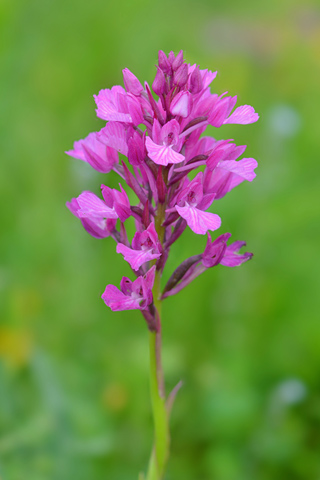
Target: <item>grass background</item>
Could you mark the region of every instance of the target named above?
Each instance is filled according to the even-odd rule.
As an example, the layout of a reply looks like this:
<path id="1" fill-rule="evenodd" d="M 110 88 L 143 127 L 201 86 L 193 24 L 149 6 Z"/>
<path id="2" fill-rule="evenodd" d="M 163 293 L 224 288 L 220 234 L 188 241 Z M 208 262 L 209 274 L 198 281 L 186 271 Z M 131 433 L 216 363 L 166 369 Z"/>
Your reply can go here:
<path id="1" fill-rule="evenodd" d="M 99 298 L 107 283 L 119 284 L 120 278 L 130 272 L 122 257 L 116 255 L 113 241 L 92 239 L 65 207 L 65 202 L 86 188 L 98 192 L 101 182 L 116 186 L 115 174 L 103 175 L 64 154 L 79 139 L 104 125 L 95 115 L 92 94 L 122 82 L 121 70 L 127 67 L 142 80 L 153 81 L 158 50 L 184 50 L 187 61 L 219 72 L 212 90 L 238 95 L 239 104 L 252 104 L 261 116 L 258 124 L 226 126 L 211 134 L 249 145 L 245 154 L 259 160 L 258 176 L 252 184 L 244 183 L 216 204 L 215 212 L 222 216 L 221 232 L 232 231 L 233 239 L 246 240 L 255 258 L 237 270 L 220 266 L 205 273 L 187 289 L 164 303 L 163 356 L 168 390 L 182 378 L 185 387 L 179 392 L 172 417 L 172 454 L 166 479 L 203 480 L 318 480 L 320 476 L 320 453 L 319 194 L 320 8 L 318 1 L 272 0 L 268 2 L 199 0 L 128 1 L 0 0 L 0 149 L 2 160 L 0 183 L 0 473 L 2 480 L 130 480 L 146 467 L 152 440 L 152 431 L 148 384 L 148 346 L 146 325 L 138 312 L 111 313 Z M 173 250 L 168 271 L 189 255 L 202 251 L 205 240 L 188 231 Z"/>

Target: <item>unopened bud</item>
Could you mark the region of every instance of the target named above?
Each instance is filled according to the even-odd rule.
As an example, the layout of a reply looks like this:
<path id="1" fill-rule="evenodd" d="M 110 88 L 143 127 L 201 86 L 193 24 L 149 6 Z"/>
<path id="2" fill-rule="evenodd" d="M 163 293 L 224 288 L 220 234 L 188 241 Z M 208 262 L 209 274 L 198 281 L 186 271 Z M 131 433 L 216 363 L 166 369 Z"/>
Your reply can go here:
<path id="1" fill-rule="evenodd" d="M 200 67 L 196 67 L 192 73 L 190 77 L 190 83 L 189 90 L 192 94 L 196 94 L 200 92 L 202 90 L 203 86 L 203 84 L 201 74 L 199 68 Z"/>
<path id="2" fill-rule="evenodd" d="M 173 63 L 175 59 L 175 55 L 173 51 L 170 51 L 168 56 L 168 60 L 171 67 L 172 66 L 172 62 Z"/>
<path id="3" fill-rule="evenodd" d="M 153 91 L 159 96 L 163 94 L 165 92 L 166 84 L 165 76 L 161 68 L 157 67 L 157 72 L 154 80 L 152 86 Z"/>
<path id="4" fill-rule="evenodd" d="M 173 62 L 172 63 L 172 67 L 173 71 L 175 71 L 182 65 L 183 61 L 183 51 L 181 50 L 177 55 Z"/>
<path id="5" fill-rule="evenodd" d="M 171 72 L 171 66 L 169 62 L 165 53 L 161 50 L 160 50 L 158 54 L 158 64 L 161 70 L 166 74 L 170 74 Z"/>
<path id="6" fill-rule="evenodd" d="M 136 76 L 127 68 L 126 68 L 121 72 L 123 72 L 124 86 L 125 84 L 126 91 L 138 97 L 143 90 L 143 88 L 140 82 Z"/>
<path id="7" fill-rule="evenodd" d="M 173 81 L 176 86 L 182 87 L 186 84 L 188 77 L 188 65 L 186 64 L 182 64 L 174 73 Z"/>

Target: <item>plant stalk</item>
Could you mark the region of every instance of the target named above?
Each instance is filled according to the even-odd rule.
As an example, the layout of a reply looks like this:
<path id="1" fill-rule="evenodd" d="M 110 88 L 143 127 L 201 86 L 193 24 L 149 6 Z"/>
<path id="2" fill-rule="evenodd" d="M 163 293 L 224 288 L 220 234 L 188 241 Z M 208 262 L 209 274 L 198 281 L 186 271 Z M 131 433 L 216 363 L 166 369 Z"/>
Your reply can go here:
<path id="1" fill-rule="evenodd" d="M 148 474 L 145 480 L 162 480 L 169 454 L 169 444 L 170 440 L 169 436 L 168 415 L 166 408 L 166 404 L 164 382 L 161 360 L 161 324 L 160 320 L 161 310 L 161 300 L 159 300 L 160 292 L 160 272 L 156 272 L 156 276 L 154 286 L 154 303 L 157 310 L 158 318 L 158 328 L 156 332 L 152 331 L 149 332 L 150 375 L 150 388 L 152 408 L 155 432 L 154 435 L 154 444 L 149 464 Z"/>

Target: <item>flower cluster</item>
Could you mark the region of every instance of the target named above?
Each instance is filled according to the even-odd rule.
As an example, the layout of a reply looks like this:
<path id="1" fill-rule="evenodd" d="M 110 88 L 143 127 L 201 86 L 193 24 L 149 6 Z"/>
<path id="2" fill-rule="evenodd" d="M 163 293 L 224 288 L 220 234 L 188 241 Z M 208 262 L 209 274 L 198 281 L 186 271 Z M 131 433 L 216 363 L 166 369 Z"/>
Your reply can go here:
<path id="1" fill-rule="evenodd" d="M 238 98 L 211 93 L 210 86 L 217 73 L 184 63 L 182 50 L 176 57 L 172 51 L 168 56 L 160 50 L 156 74 L 151 88 L 158 98 L 154 98 L 148 83 L 143 86 L 134 74 L 127 69 L 123 70 L 124 85 L 102 90 L 95 97 L 97 116 L 108 123 L 100 131 L 91 133 L 85 139 L 74 142 L 74 149 L 65 153 L 88 163 L 100 173 L 116 172 L 137 197 L 137 205 L 131 205 L 126 192 L 121 185 L 119 190 L 101 185 L 102 199 L 89 191 L 85 191 L 66 204 L 71 212 L 80 219 L 87 232 L 97 238 L 113 237 L 117 244 L 116 250 L 130 265 L 137 278 L 133 282 L 126 277 L 122 278 L 119 289 L 113 285 L 107 285 L 102 297 L 106 304 L 113 310 L 141 309 L 151 331 L 157 328 L 157 314 L 154 285 L 156 277 L 161 278 L 171 246 L 180 236 L 187 226 L 196 234 L 207 235 L 207 243 L 203 253 L 188 258 L 174 271 L 160 295 L 163 299 L 178 292 L 207 269 L 219 264 L 231 267 L 238 266 L 252 257 L 251 253 L 238 253 L 245 242 L 227 243 L 232 234 L 226 233 L 212 241 L 209 231 L 218 230 L 222 221 L 217 214 L 207 211 L 215 201 L 245 180 L 253 181 L 257 162 L 252 158 L 237 159 L 245 152 L 245 146 L 237 146 L 230 140 L 219 140 L 202 135 L 209 124 L 217 128 L 225 124 L 250 124 L 259 119 L 252 106 L 245 105 L 234 108 Z M 136 232 L 130 244 L 126 231 L 125 221 L 131 216 L 135 218 Z M 119 160 L 119 153 L 128 158 Z M 194 171 L 200 167 L 200 171 L 194 176 Z"/>

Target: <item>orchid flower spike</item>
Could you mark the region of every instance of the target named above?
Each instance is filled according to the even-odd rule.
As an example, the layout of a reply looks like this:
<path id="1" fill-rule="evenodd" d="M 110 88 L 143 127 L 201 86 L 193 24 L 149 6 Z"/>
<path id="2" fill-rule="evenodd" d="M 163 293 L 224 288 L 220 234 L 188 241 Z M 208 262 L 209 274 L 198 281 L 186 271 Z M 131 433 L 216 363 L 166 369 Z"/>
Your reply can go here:
<path id="1" fill-rule="evenodd" d="M 72 150 L 65 153 L 83 161 L 102 174 L 113 172 L 121 178 L 120 191 L 103 184 L 101 188 L 102 198 L 91 191 L 85 191 L 67 203 L 68 208 L 81 222 L 86 231 L 96 238 L 102 239 L 111 236 L 116 242 L 116 252 L 121 254 L 137 278 L 133 281 L 123 276 L 119 288 L 108 284 L 101 298 L 113 311 L 133 309 L 141 310 L 150 330 L 159 328 L 157 299 L 173 295 L 187 286 L 195 278 L 209 268 L 219 265 L 235 267 L 252 258 L 252 253 L 238 253 L 245 243 L 237 241 L 227 246 L 230 233 L 222 234 L 212 241 L 209 233 L 219 229 L 222 222 L 220 217 L 215 211 L 216 202 L 245 180 L 250 182 L 255 178 L 256 160 L 252 158 L 240 158 L 246 147 L 234 145 L 233 141 L 202 136 L 208 124 L 218 128 L 229 123 L 246 125 L 256 122 L 259 118 L 253 107 L 246 105 L 236 107 L 237 97 L 213 94 L 210 86 L 217 73 L 186 63 L 182 51 L 177 54 L 160 51 L 152 88 L 159 99 L 155 99 L 148 84 L 142 83 L 127 67 L 123 71 L 124 86 L 119 85 L 103 89 L 95 96 L 97 117 L 107 122 L 98 132 L 90 133 L 85 139 L 75 142 Z M 197 235 L 208 235 L 207 244 L 203 251 L 184 261 L 172 274 L 163 291 L 159 290 L 160 280 L 173 244 L 180 238 L 187 226 Z M 131 241 L 127 234 L 126 219 L 133 217 L 136 230 Z M 124 182 L 132 192 L 129 196 L 123 186 Z M 119 163 L 119 154 L 127 158 Z"/>

